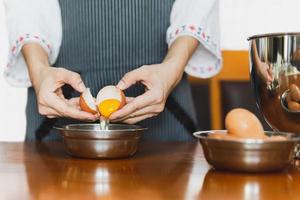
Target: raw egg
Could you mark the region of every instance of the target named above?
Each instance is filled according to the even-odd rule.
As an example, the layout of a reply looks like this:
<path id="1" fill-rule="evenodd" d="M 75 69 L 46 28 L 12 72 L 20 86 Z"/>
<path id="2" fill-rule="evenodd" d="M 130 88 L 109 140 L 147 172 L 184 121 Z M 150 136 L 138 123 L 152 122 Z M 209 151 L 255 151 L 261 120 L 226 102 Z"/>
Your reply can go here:
<path id="1" fill-rule="evenodd" d="M 105 117 L 106 119 L 114 112 L 118 110 L 124 106 L 125 104 L 125 96 L 122 90 L 121 90 L 115 86 L 111 85 L 103 88 L 98 92 L 96 100 L 96 104 L 98 108 L 98 110 L 101 116 Z"/>
<path id="2" fill-rule="evenodd" d="M 230 111 L 227 115 L 225 119 L 225 126 L 228 131 L 228 134 L 239 138 L 254 139 L 263 139 L 267 136 L 265 136 L 263 128 L 260 122 L 256 116 L 248 110 L 240 108 L 238 108 Z"/>
<path id="3" fill-rule="evenodd" d="M 111 114 L 116 111 L 123 107 L 125 104 L 125 96 L 122 90 L 121 90 L 115 86 L 111 85 L 103 88 L 98 92 L 96 100 L 95 99 L 92 95 L 89 88 L 88 88 L 81 94 L 79 102 L 80 106 L 80 108 L 84 111 L 94 114 L 100 113 L 100 115 L 107 119 L 108 119 Z"/>
<path id="4" fill-rule="evenodd" d="M 92 95 L 89 88 L 87 88 L 81 95 L 79 101 L 80 108 L 84 111 L 87 112 L 94 114 L 98 114 L 97 109 L 94 97 Z"/>

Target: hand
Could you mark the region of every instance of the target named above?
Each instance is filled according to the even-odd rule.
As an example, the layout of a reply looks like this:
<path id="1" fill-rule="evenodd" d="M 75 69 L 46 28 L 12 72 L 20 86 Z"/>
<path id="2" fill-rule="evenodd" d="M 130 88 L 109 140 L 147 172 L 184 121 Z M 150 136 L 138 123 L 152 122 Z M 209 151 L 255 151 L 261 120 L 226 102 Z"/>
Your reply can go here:
<path id="1" fill-rule="evenodd" d="M 145 119 L 156 116 L 164 110 L 165 105 L 167 98 L 171 91 L 177 84 L 180 80 L 182 76 L 182 70 L 171 70 L 173 64 L 169 62 L 165 62 L 165 63 L 153 65 L 145 65 L 126 74 L 117 85 L 120 89 L 124 90 L 128 88 L 138 82 L 141 82 L 146 88 L 145 93 L 135 98 L 127 98 L 127 104 L 123 108 L 116 112 L 111 115 L 110 120 L 114 122 L 119 121 L 130 124 L 134 124 Z"/>
<path id="2" fill-rule="evenodd" d="M 134 124 L 145 119 L 156 116 L 164 110 L 165 104 L 168 96 L 172 90 L 180 81 L 185 67 L 189 59 L 200 43 L 194 38 L 190 36 L 179 36 L 173 43 L 169 49 L 168 53 L 165 58 L 163 63 L 152 65 L 145 65 L 126 74 L 117 85 L 120 89 L 124 90 L 135 84 L 137 82 L 141 82 L 146 88 L 145 93 L 135 98 L 127 98 L 127 104 L 121 109 L 110 116 L 110 121 L 119 121 L 130 124 Z"/>
<path id="3" fill-rule="evenodd" d="M 271 84 L 273 80 L 273 73 L 271 68 L 269 64 L 265 62 L 262 61 L 259 56 L 258 53 L 257 47 L 255 42 L 254 40 L 251 44 L 252 57 L 254 62 L 254 66 L 259 77 L 263 80 L 266 85 L 271 85 Z"/>
<path id="4" fill-rule="evenodd" d="M 28 67 L 29 74 L 31 81 L 36 93 L 37 97 L 38 110 L 41 115 L 44 115 L 50 118 L 61 117 L 68 117 L 77 119 L 81 120 L 94 121 L 99 117 L 86 112 L 80 110 L 79 105 L 79 98 L 66 99 L 63 94 L 62 90 L 62 86 L 66 84 L 70 85 L 79 92 L 84 92 L 85 86 L 81 79 L 80 75 L 74 72 L 72 72 L 63 68 L 56 68 L 49 66 L 47 53 L 43 49 L 42 47 L 37 44 L 33 43 L 25 44 L 22 49 L 22 53 L 25 59 L 26 63 Z"/>
<path id="5" fill-rule="evenodd" d="M 91 121 L 95 121 L 98 117 L 89 113 L 80 110 L 79 103 L 79 98 L 66 99 L 63 94 L 62 90 L 62 86 L 66 84 L 70 85 L 79 92 L 83 92 L 85 90 L 85 86 L 81 79 L 80 75 L 74 72 L 67 70 L 63 68 L 57 68 L 46 66 L 41 68 L 39 75 L 33 78 L 33 85 L 36 92 L 38 104 L 38 110 L 41 115 L 45 115 L 49 118 L 64 117 L 68 117 L 77 119 L 82 120 Z"/>
<path id="6" fill-rule="evenodd" d="M 272 71 L 270 67 L 267 63 L 263 62 L 262 63 L 261 61 L 256 64 L 257 66 L 257 70 L 258 76 L 260 76 L 266 85 L 270 85 L 271 84 L 273 79 L 273 75 Z"/>

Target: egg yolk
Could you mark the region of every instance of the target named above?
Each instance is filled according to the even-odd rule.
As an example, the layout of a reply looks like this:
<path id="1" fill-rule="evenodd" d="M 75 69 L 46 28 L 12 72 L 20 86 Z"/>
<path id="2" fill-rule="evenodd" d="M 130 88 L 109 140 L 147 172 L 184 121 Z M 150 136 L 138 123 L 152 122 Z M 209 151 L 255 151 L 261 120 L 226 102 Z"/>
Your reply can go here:
<path id="1" fill-rule="evenodd" d="M 109 117 L 112 113 L 116 111 L 120 108 L 121 102 L 116 99 L 107 99 L 103 101 L 99 104 L 98 103 L 98 107 L 100 114 L 106 118 L 110 118 Z"/>

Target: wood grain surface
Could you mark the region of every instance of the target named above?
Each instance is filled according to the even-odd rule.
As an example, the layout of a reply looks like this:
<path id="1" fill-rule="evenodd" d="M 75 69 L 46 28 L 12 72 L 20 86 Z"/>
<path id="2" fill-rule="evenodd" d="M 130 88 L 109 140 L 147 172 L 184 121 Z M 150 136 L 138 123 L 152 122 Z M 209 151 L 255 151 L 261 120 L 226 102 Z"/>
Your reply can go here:
<path id="1" fill-rule="evenodd" d="M 257 174 L 247 174 L 216 171 L 211 168 L 204 158 L 200 144 L 196 143 L 172 142 L 155 142 L 141 143 L 137 154 L 131 158 L 116 160 L 92 160 L 75 158 L 68 155 L 60 142 L 42 143 L 0 143 L 0 199 L 101 199 L 123 199 L 127 200 L 144 199 L 158 200 L 163 199 L 219 199 L 226 200 L 243 199 L 247 200 L 266 199 L 300 199 L 300 173 L 297 164 L 279 173 Z"/>

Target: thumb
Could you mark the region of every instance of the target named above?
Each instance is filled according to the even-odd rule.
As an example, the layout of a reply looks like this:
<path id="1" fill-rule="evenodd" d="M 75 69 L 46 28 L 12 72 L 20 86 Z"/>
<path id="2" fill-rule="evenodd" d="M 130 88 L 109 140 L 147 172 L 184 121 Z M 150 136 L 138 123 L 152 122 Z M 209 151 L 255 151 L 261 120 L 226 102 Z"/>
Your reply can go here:
<path id="1" fill-rule="evenodd" d="M 67 84 L 71 85 L 77 91 L 82 93 L 86 88 L 86 87 L 83 82 L 79 74 L 65 69 L 63 68 L 61 68 L 61 72 L 60 75 L 62 76 L 62 80 Z"/>
<path id="2" fill-rule="evenodd" d="M 124 90 L 135 84 L 137 82 L 142 81 L 145 74 L 145 71 L 143 67 L 136 69 L 125 74 L 122 79 L 121 79 L 117 85 L 118 88 L 122 90 Z"/>

